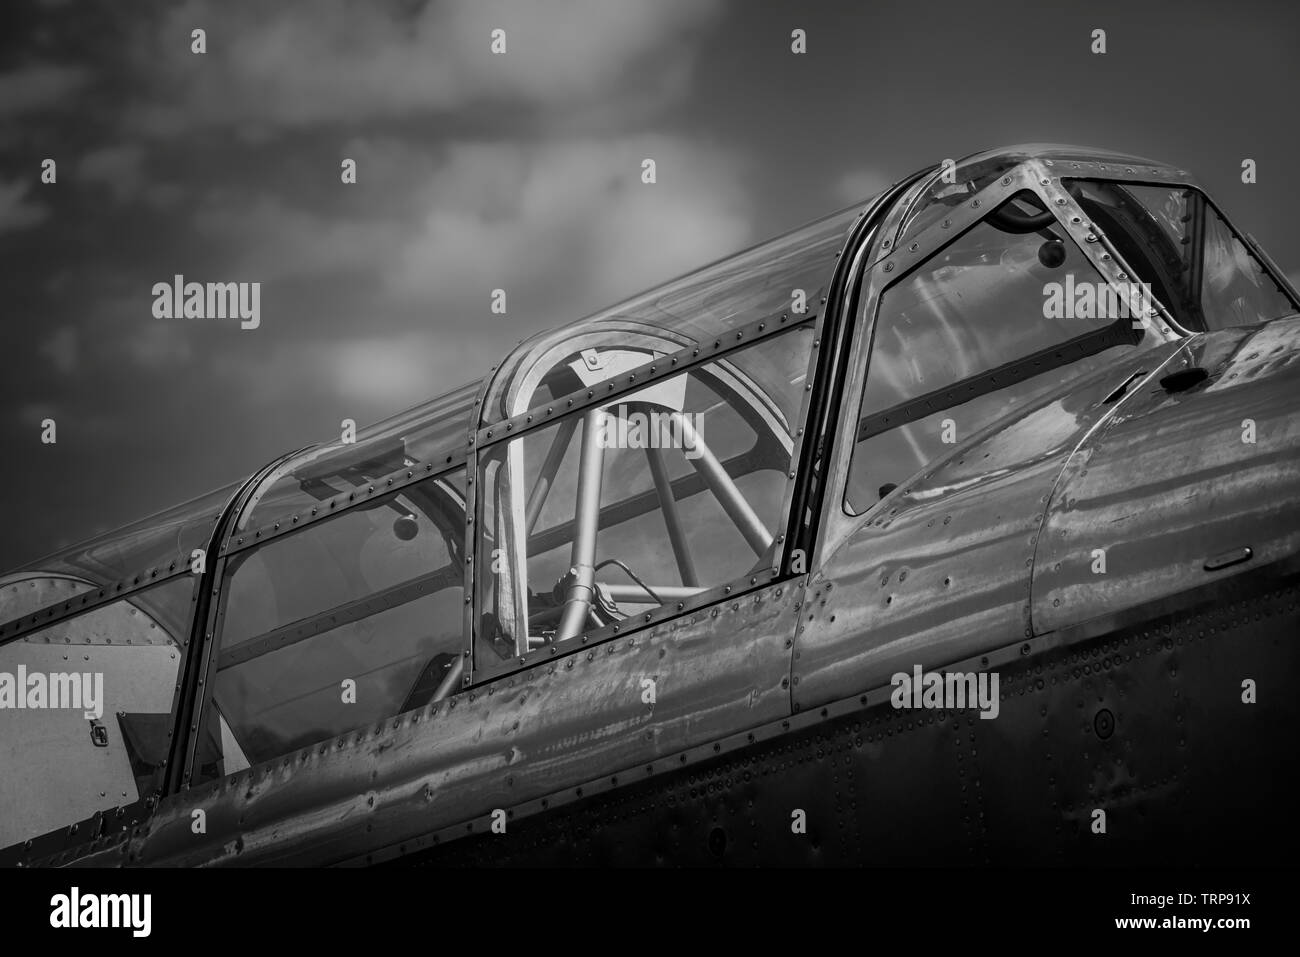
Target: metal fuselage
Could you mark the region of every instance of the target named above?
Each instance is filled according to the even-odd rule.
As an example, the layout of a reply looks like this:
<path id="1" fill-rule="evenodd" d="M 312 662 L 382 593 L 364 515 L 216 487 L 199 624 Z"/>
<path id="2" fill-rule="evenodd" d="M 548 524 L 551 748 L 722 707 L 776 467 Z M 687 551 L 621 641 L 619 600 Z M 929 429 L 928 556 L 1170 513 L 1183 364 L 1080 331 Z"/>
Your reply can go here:
<path id="1" fill-rule="evenodd" d="M 878 299 L 899 268 L 924 259 L 947 239 L 938 226 L 897 243 L 909 207 L 940 174 L 934 170 L 900 184 L 865 211 L 829 268 L 794 480 L 795 517 L 783 563 L 772 573 L 737 581 L 587 644 L 530 657 L 518 670 L 473 683 L 446 699 L 210 783 L 174 791 L 124 829 L 110 829 L 43 862 L 94 865 L 612 863 L 859 863 L 1282 862 L 1293 840 L 1272 830 L 1283 814 L 1284 781 L 1295 775 L 1297 582 L 1300 571 L 1300 317 L 1191 335 L 1158 315 L 1144 321 L 1157 345 L 1065 384 L 959 443 L 855 517 L 841 506 Z M 1121 181 L 1186 181 L 1178 170 L 1048 151 L 1023 161 L 978 194 L 985 210 L 1018 190 L 1034 190 L 1108 279 L 1121 266 L 1105 242 L 1091 241 L 1059 179 L 1065 168 Z M 998 675 L 997 719 L 985 720 L 978 708 L 896 707 L 893 677 L 921 671 Z M 953 233 L 984 214 L 967 203 L 950 213 Z"/>

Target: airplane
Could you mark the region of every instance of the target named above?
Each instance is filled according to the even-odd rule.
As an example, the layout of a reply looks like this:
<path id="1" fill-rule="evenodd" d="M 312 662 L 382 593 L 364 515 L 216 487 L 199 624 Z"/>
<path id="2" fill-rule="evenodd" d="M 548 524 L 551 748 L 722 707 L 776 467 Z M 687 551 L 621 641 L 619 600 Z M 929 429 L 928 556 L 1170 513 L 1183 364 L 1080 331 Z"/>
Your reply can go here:
<path id="1" fill-rule="evenodd" d="M 1300 575 L 1300 297 L 1286 276 L 1182 168 L 1072 145 L 1023 145 L 987 151 L 919 170 L 869 199 L 562 328 L 525 339 L 483 378 L 343 440 L 288 452 L 237 483 L 0 577 L 0 862 L 10 866 L 921 865 L 1267 864 L 1293 861 L 1289 782 L 1297 777 L 1297 582 Z"/>

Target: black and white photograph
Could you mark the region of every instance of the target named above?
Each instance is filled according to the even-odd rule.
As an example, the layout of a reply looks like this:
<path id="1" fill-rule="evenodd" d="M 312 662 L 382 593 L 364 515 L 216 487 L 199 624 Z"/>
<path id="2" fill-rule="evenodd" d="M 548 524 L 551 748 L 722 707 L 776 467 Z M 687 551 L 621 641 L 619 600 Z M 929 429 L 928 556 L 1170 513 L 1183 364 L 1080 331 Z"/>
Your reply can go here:
<path id="1" fill-rule="evenodd" d="M 0 835 L 5 926 L 119 940 L 192 938 L 194 898 L 229 900 L 256 927 L 328 901 L 394 893 L 392 933 L 501 907 L 625 893 L 688 906 L 707 895 L 756 926 L 774 888 L 805 883 L 811 907 L 870 900 L 861 932 L 907 935 L 942 907 L 925 886 L 963 887 L 961 907 L 1114 941 L 1168 929 L 1227 943 L 1282 922 L 1289 899 L 1270 875 L 1295 867 L 1300 591 L 1300 6 L 1281 0 L 1088 3 L 814 0 L 3 0 L 0 10 Z"/>

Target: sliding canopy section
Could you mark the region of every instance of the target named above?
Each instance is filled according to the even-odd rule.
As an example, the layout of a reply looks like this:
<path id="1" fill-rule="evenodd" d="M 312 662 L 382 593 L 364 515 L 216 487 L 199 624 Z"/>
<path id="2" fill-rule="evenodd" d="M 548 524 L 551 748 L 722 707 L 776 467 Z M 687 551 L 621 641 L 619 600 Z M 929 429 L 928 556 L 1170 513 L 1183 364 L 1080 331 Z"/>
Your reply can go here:
<path id="1" fill-rule="evenodd" d="M 770 566 L 784 513 L 814 334 L 814 321 L 809 321 L 647 385 L 488 444 L 479 450 L 477 625 L 475 632 L 475 678 L 491 675 L 543 646 L 568 642 L 664 605 L 675 604 L 747 578 Z M 625 350 L 611 346 L 595 351 L 612 366 L 624 362 Z"/>
<path id="2" fill-rule="evenodd" d="M 241 512 L 236 525 L 236 532 L 251 530 L 309 511 L 312 507 L 341 494 L 345 494 L 399 470 L 432 465 L 432 472 L 444 471 L 463 459 L 473 425 L 472 410 L 481 385 L 476 381 L 357 432 L 354 441 L 337 440 L 312 447 L 287 460 L 266 476 Z"/>
<path id="3" fill-rule="evenodd" d="M 784 312 L 792 321 L 819 311 L 821 296 L 852 224 L 869 202 L 859 203 L 691 273 L 575 323 L 527 339 L 505 359 L 492 376 L 485 391 L 480 426 L 491 426 L 586 384 L 587 379 L 602 380 L 671 352 L 732 338 L 741 327 Z M 624 352 L 616 358 L 599 354 L 616 343 Z"/>

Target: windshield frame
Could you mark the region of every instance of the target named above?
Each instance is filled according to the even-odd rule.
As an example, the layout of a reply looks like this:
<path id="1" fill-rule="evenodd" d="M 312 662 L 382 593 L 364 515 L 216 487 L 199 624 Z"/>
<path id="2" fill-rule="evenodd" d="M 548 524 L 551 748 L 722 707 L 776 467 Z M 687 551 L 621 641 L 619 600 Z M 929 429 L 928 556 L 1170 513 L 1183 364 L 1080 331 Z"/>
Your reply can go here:
<path id="1" fill-rule="evenodd" d="M 1061 185 L 1061 178 L 1084 178 L 1077 170 L 1109 173 L 1114 164 L 1099 161 L 1030 157 L 951 209 L 948 215 L 886 250 L 878 246 L 879 256 L 869 258 L 852 281 L 857 287 L 848 372 L 841 386 L 842 401 L 827 471 L 832 478 L 822 503 L 813 561 L 821 561 L 864 524 L 877 518 L 874 507 L 854 516 L 843 507 L 862 404 L 870 348 L 882 295 L 1018 193 L 1030 191 L 1057 220 L 1053 228 L 1063 240 L 1074 244 L 1119 297 L 1129 298 L 1133 274 L 1119 258 L 1106 237 L 1093 230 L 1082 209 Z M 1173 321 L 1165 305 L 1155 298 L 1145 297 L 1141 309 L 1134 309 L 1134 323 L 1140 323 L 1150 344 L 1179 342 L 1192 334 Z M 1118 168 L 1129 172 L 1100 178 L 1128 179 L 1141 168 L 1141 178 L 1180 186 L 1190 181 L 1187 172 L 1166 167 L 1120 164 Z M 905 491 L 910 482 L 902 482 L 898 489 Z M 906 199 L 895 208 L 908 207 Z"/>
<path id="2" fill-rule="evenodd" d="M 1127 187 L 1145 187 L 1154 189 L 1183 190 L 1194 192 L 1241 246 L 1245 253 L 1273 283 L 1278 292 L 1290 302 L 1291 312 L 1273 316 L 1261 316 L 1254 324 L 1264 323 L 1300 311 L 1300 294 L 1282 271 L 1248 234 L 1238 228 L 1206 190 L 1198 184 L 1186 181 L 1178 183 L 1162 182 L 1146 177 L 1121 177 L 1113 175 L 1062 176 L 1060 182 L 1073 199 L 1072 184 L 1077 183 L 1111 185 L 1124 190 L 1131 200 L 1151 215 L 1150 206 Z M 1197 308 L 1206 326 L 1205 330 L 1197 330 L 1183 324 L 1175 312 L 1172 303 L 1165 303 L 1163 297 L 1154 294 L 1179 330 L 1187 336 L 1219 330 L 1210 327 L 1203 306 L 1203 280 L 1199 280 L 1196 295 Z M 1202 270 L 1204 266 L 1206 230 L 1200 229 L 1200 248 L 1197 257 Z M 1093 224 L 1094 231 L 1105 238 L 1109 246 L 1115 247 L 1114 238 L 1107 235 L 1099 225 Z M 1128 269 L 1132 275 L 1140 275 L 1136 269 Z M 1114 254 L 1123 261 L 1117 250 Z M 1126 269 L 1133 264 L 1125 262 Z"/>

